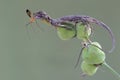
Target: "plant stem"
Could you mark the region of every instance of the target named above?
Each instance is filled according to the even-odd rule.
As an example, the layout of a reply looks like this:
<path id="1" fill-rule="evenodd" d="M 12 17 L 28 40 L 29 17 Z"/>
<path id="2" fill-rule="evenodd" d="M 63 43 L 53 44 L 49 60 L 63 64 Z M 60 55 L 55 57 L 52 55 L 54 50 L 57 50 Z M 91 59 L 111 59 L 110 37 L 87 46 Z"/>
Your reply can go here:
<path id="1" fill-rule="evenodd" d="M 112 73 L 116 75 L 118 78 L 120 80 L 120 74 L 117 72 L 110 66 L 105 62 L 102 64 L 105 65 L 111 72 L 112 70 Z"/>

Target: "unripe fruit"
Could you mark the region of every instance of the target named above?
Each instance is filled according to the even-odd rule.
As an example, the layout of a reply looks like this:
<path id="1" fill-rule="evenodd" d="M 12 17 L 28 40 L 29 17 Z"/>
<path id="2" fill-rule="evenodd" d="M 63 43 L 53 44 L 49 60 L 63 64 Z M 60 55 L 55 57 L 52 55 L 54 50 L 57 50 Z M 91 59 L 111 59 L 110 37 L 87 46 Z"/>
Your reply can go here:
<path id="1" fill-rule="evenodd" d="M 92 45 L 92 42 L 91 44 L 86 46 L 83 50 L 82 52 L 82 56 L 83 60 L 89 64 L 99 64 L 104 62 L 105 58 L 105 53 L 100 49 L 101 48 L 99 44 L 100 43 L 94 43 L 94 45 Z M 100 47 L 99 49 L 98 46 Z"/>
<path id="2" fill-rule="evenodd" d="M 99 67 L 97 67 L 92 64 L 88 64 L 87 62 L 83 61 L 81 65 L 81 68 L 83 72 L 84 73 L 90 76 L 94 75 L 96 72 L 98 68 Z"/>
<path id="3" fill-rule="evenodd" d="M 76 34 L 75 25 L 71 23 L 67 22 L 62 22 L 60 25 L 62 26 L 58 26 L 57 29 L 58 36 L 63 40 L 68 40 L 77 36 L 75 36 Z"/>
<path id="4" fill-rule="evenodd" d="M 78 39 L 87 40 L 89 37 L 91 33 L 91 27 L 83 24 L 78 23 L 76 27 L 77 33 L 77 37 Z M 89 25 L 89 24 L 88 23 L 88 25 Z"/>

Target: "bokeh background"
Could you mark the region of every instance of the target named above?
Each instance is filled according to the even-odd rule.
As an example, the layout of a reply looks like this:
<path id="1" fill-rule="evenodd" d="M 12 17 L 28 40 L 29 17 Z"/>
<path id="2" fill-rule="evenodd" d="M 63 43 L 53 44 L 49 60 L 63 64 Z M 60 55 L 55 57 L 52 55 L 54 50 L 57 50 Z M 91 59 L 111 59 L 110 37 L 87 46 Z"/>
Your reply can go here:
<path id="1" fill-rule="evenodd" d="M 35 23 L 31 25 L 26 26 L 26 25 L 29 21 L 29 19 L 25 12 L 26 9 L 29 9 L 34 12 L 41 10 L 44 10 L 54 18 L 58 18 L 62 16 L 73 14 L 88 15 L 96 18 L 102 21 L 108 25 L 112 30 L 115 36 L 116 40 L 116 47 L 114 51 L 110 54 L 106 54 L 106 62 L 112 66 L 116 71 L 120 73 L 120 50 L 120 43 L 119 45 L 120 39 L 120 8 L 119 10 L 120 4 L 120 0 L 0 0 L 0 80 L 117 80 L 116 76 L 115 76 L 106 68 L 100 68 L 95 75 L 86 77 L 82 77 L 81 73 L 80 63 L 79 66 L 75 69 L 74 70 L 74 66 L 77 60 L 80 50 L 81 46 L 80 44 L 80 40 L 76 39 L 74 39 L 66 41 L 60 40 L 54 27 L 50 26 L 39 21 L 37 22 L 39 23 L 41 28 L 38 27 Z M 106 31 L 102 28 L 98 27 L 94 27 L 94 33 L 92 39 L 93 41 L 97 41 L 102 45 L 105 50 L 110 50 L 111 46 L 111 40 L 109 36 L 107 31 Z"/>

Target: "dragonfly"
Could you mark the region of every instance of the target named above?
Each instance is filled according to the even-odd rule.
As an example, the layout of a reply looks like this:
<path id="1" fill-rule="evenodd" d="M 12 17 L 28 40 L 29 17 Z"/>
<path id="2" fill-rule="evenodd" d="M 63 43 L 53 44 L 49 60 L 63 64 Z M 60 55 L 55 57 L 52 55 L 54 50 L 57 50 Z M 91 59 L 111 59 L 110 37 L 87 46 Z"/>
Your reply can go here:
<path id="1" fill-rule="evenodd" d="M 81 23 L 87 25 L 91 23 L 97 24 L 98 26 L 102 27 L 107 30 L 112 40 L 112 47 L 110 51 L 109 49 L 109 53 L 111 53 L 115 48 L 115 40 L 112 30 L 104 23 L 103 22 L 96 19 L 92 17 L 84 15 L 71 15 L 65 16 L 55 19 L 51 18 L 45 11 L 39 11 L 34 13 L 30 13 L 32 12 L 28 9 L 26 9 L 26 12 L 27 14 L 30 18 L 30 22 L 28 24 L 35 22 L 35 20 L 39 19 L 40 20 L 47 23 L 47 24 L 51 24 L 50 25 L 55 27 L 56 29 L 58 27 L 68 29 L 75 29 L 73 30 L 77 29 L 75 28 L 78 23 Z M 73 37 L 73 39 L 76 35 L 76 31 L 75 34 Z"/>

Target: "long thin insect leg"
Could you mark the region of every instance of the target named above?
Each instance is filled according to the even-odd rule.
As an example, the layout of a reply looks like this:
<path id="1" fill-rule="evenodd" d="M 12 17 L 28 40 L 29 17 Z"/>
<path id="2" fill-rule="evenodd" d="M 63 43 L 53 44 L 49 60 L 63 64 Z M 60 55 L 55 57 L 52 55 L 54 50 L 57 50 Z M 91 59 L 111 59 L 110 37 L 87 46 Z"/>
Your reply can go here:
<path id="1" fill-rule="evenodd" d="M 36 24 L 40 29 L 41 30 L 43 31 L 44 29 L 40 27 L 40 26 L 37 22 L 37 20 L 35 20 Z"/>
<path id="2" fill-rule="evenodd" d="M 29 31 L 26 25 L 26 31 L 29 39 L 31 39 L 30 34 L 29 36 Z"/>
<path id="3" fill-rule="evenodd" d="M 27 26 L 31 24 L 31 22 L 29 22 L 25 25 Z"/>
<path id="4" fill-rule="evenodd" d="M 83 47 L 80 52 L 76 63 L 74 68 L 76 68 L 78 66 L 80 59 L 82 52 L 85 47 Z"/>
<path id="5" fill-rule="evenodd" d="M 106 53 L 108 53 L 106 51 L 94 44 L 89 44 L 87 45 L 91 45 L 96 47 L 102 51 Z"/>
<path id="6" fill-rule="evenodd" d="M 74 34 L 73 38 L 77 36 L 77 32 L 76 28 L 77 24 L 76 22 L 74 27 L 75 31 L 75 36 Z"/>

